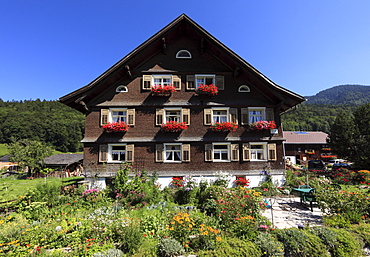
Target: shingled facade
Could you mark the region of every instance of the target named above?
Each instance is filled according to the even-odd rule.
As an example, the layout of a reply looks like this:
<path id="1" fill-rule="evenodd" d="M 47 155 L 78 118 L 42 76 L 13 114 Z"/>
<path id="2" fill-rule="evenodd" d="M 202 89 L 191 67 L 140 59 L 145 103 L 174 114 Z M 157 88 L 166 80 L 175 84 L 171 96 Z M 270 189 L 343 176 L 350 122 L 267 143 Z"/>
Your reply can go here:
<path id="1" fill-rule="evenodd" d="M 88 176 L 104 179 L 114 176 L 122 162 L 131 162 L 133 166 L 150 172 L 157 171 L 160 178 L 169 180 L 174 176 L 212 177 L 216 172 L 223 171 L 235 176 L 244 176 L 257 178 L 262 170 L 269 170 L 273 175 L 281 176 L 284 172 L 283 140 L 280 115 L 287 110 L 304 101 L 304 98 L 275 84 L 206 31 L 183 13 L 177 18 L 122 59 L 88 85 L 60 98 L 61 102 L 86 114 L 86 125 L 84 142 L 84 168 Z M 261 120 L 275 121 L 277 128 L 272 132 L 268 130 L 251 130 L 250 123 Z M 108 132 L 102 126 L 117 121 L 123 121 L 129 127 L 126 132 Z M 237 126 L 235 131 L 214 130 L 210 129 L 217 122 L 227 122 Z M 173 132 L 164 131 L 163 124 L 170 122 L 180 122 L 185 129 Z M 204 94 L 199 91 L 199 86 L 215 84 L 217 95 Z M 155 86 L 161 88 L 172 86 L 172 92 L 152 92 Z"/>

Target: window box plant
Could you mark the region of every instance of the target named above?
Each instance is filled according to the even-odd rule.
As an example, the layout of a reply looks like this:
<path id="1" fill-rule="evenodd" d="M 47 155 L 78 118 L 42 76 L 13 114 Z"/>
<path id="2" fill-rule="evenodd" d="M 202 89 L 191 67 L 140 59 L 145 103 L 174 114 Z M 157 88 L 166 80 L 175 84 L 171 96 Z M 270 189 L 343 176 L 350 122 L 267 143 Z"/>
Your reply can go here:
<path id="1" fill-rule="evenodd" d="M 101 127 L 105 130 L 105 131 L 109 133 L 118 132 L 127 132 L 129 128 L 129 126 L 124 122 L 111 122 Z"/>
<path id="2" fill-rule="evenodd" d="M 245 178 L 246 177 L 237 177 L 237 178 L 234 182 L 236 185 L 244 187 L 248 187 L 250 183 L 250 180 Z"/>
<path id="3" fill-rule="evenodd" d="M 235 130 L 239 127 L 238 126 L 236 123 L 230 122 L 217 122 L 211 125 L 211 130 L 215 131 L 224 132 L 237 131 Z"/>
<path id="4" fill-rule="evenodd" d="M 162 131 L 167 132 L 181 132 L 183 130 L 188 129 L 188 127 L 185 122 L 182 122 L 170 121 L 161 125 L 161 127 Z"/>
<path id="5" fill-rule="evenodd" d="M 199 94 L 214 96 L 218 94 L 218 90 L 217 86 L 213 84 L 207 85 L 200 84 L 196 91 Z"/>
<path id="6" fill-rule="evenodd" d="M 176 88 L 174 86 L 170 85 L 156 85 L 151 87 L 151 91 L 152 95 L 161 96 L 165 96 L 170 95 L 173 93 L 171 92 L 176 92 Z"/>
<path id="7" fill-rule="evenodd" d="M 258 122 L 251 123 L 250 126 L 250 130 L 255 130 L 259 131 L 266 130 L 271 130 L 276 129 L 276 125 L 275 121 L 256 121 Z"/>

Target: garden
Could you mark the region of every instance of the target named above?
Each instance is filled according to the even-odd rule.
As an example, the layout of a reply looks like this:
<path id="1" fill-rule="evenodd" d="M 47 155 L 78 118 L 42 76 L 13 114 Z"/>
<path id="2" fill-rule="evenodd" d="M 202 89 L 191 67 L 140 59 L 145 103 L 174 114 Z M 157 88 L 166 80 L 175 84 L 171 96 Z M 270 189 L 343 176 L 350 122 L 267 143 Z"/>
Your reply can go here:
<path id="1" fill-rule="evenodd" d="M 369 201 L 370 172 L 366 170 L 357 171 L 341 170 L 326 176 L 318 176 L 307 171 L 295 172 L 287 170 L 285 187 L 276 187 L 267 171 L 263 173 L 264 181 L 256 188 L 250 188 L 248 179 L 239 176 L 234 182 L 235 187 L 227 188 L 231 176 L 221 175 L 211 183 L 205 180 L 196 181 L 192 176 L 174 177 L 170 187 L 162 188 L 157 183 L 157 175 L 134 169 L 126 163 L 118 171 L 111 184 L 105 189 L 92 188 L 88 189 L 75 178 L 65 179 L 45 178 L 29 181 L 33 186 L 12 187 L 24 181 L 15 176 L 0 180 L 0 256 L 161 256 L 165 257 L 185 255 L 214 256 L 366 256 L 364 249 L 370 248 Z M 303 184 L 308 184 L 316 189 L 317 207 L 322 208 L 324 225 L 319 227 L 276 229 L 261 213 L 267 206 L 265 199 L 276 196 L 283 197 L 296 187 Z"/>

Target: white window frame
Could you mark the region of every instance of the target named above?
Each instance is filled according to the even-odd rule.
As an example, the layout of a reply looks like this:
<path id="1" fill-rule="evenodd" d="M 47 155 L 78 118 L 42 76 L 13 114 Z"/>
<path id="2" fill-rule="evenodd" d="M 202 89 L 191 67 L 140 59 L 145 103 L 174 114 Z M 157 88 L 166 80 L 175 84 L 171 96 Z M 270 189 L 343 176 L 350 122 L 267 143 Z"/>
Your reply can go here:
<path id="1" fill-rule="evenodd" d="M 268 146 L 267 142 L 250 142 L 250 161 L 267 161 L 268 159 L 268 151 L 267 153 Z M 255 157 L 257 153 L 261 153 L 262 152 L 263 156 L 264 157 L 260 159 L 258 158 L 252 158 Z M 253 149 L 253 146 L 262 146 L 262 149 Z"/>
<path id="2" fill-rule="evenodd" d="M 224 143 L 212 143 L 212 156 L 213 162 L 231 162 L 231 150 L 230 152 L 231 143 L 226 143 L 222 142 Z M 216 146 L 219 145 L 225 146 L 227 147 L 226 152 L 227 150 L 227 157 L 226 159 L 222 159 L 222 154 L 219 156 L 221 157 L 220 159 L 216 159 L 215 156 L 216 152 L 215 147 Z M 221 152 L 221 150 L 217 151 L 220 152 Z"/>
<path id="3" fill-rule="evenodd" d="M 181 163 L 182 161 L 182 144 L 180 143 L 164 143 L 163 146 L 163 162 L 166 163 Z M 173 150 L 171 149 L 167 150 L 166 147 L 176 146 L 180 148 L 178 149 Z M 172 153 L 172 160 L 167 160 L 167 153 Z M 179 160 L 173 160 L 173 158 L 177 153 L 180 155 Z"/>
<path id="4" fill-rule="evenodd" d="M 215 107 L 211 108 L 212 110 L 211 123 L 214 124 L 217 122 L 230 122 L 230 108 L 220 108 L 218 107 L 214 108 Z M 218 111 L 226 111 L 226 121 L 215 121 L 215 117 L 220 116 L 222 115 L 215 115 L 215 111 L 216 112 Z M 222 116 L 224 116 L 223 114 Z"/>
<path id="5" fill-rule="evenodd" d="M 163 120 L 164 118 L 164 123 L 166 123 L 172 120 L 167 119 L 168 115 L 169 117 L 169 112 L 173 111 L 177 111 L 180 113 L 177 116 L 178 119 L 175 121 L 179 122 L 183 122 L 182 117 L 183 113 L 182 112 L 182 108 L 166 108 L 168 107 L 164 108 L 164 113 Z"/>
<path id="6" fill-rule="evenodd" d="M 261 121 L 266 119 L 266 107 L 249 107 L 248 110 L 248 122 L 251 123 L 258 121 Z M 250 114 L 252 113 L 250 112 L 255 112 L 257 111 L 261 111 L 261 115 Z M 259 119 L 255 119 L 251 120 L 252 117 L 262 117 Z"/>
<path id="7" fill-rule="evenodd" d="M 185 49 L 178 51 L 176 55 L 176 58 L 181 59 L 191 59 L 192 57 L 191 53 L 187 50 L 183 50 Z M 186 56 L 181 56 L 182 53 L 186 53 L 188 55 Z"/>
<path id="8" fill-rule="evenodd" d="M 125 112 L 125 115 L 117 115 L 120 117 L 125 117 L 124 120 L 125 123 L 127 124 L 127 119 L 128 117 L 127 112 L 127 108 L 110 108 L 109 111 L 109 118 L 108 122 L 117 122 L 115 121 L 114 120 L 113 112 Z M 119 120 L 119 121 L 123 121 L 123 120 Z"/>
<path id="9" fill-rule="evenodd" d="M 126 161 L 127 159 L 127 144 L 108 144 L 108 154 L 107 158 L 108 156 L 107 162 L 110 163 L 121 163 Z M 124 154 L 125 156 L 124 160 L 120 161 L 122 160 L 113 160 L 113 154 L 115 150 L 113 150 L 113 146 L 114 147 L 117 146 L 125 146 Z"/>
<path id="10" fill-rule="evenodd" d="M 196 90 L 199 86 L 199 84 L 207 85 L 211 84 L 216 85 L 216 75 L 212 74 L 196 74 L 195 77 L 195 82 Z M 206 83 L 207 78 L 208 79 L 212 79 L 212 83 Z M 205 81 L 202 83 L 198 83 L 198 79 L 202 79 Z"/>
<path id="11" fill-rule="evenodd" d="M 116 89 L 116 90 L 117 93 L 121 93 L 128 92 L 128 90 L 127 86 L 123 85 L 119 85 Z"/>
<path id="12" fill-rule="evenodd" d="M 172 84 L 173 78 L 172 80 L 172 75 L 166 74 L 157 74 L 159 75 L 155 74 L 157 75 L 152 75 L 152 83 L 153 87 L 158 86 L 156 85 L 166 86 L 171 86 Z M 161 83 L 158 83 L 156 84 L 156 79 L 160 79 L 161 81 Z M 164 79 L 169 79 L 169 81 L 167 82 L 163 82 Z"/>

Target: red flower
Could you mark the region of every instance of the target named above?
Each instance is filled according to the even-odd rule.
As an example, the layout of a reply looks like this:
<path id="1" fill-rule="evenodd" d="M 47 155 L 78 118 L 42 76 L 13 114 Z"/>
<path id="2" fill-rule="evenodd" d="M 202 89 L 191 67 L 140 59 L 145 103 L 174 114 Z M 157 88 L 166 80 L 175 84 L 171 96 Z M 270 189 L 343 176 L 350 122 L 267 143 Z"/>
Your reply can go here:
<path id="1" fill-rule="evenodd" d="M 233 182 L 240 186 L 249 186 L 250 182 L 249 180 L 243 177 L 237 177 L 237 179 Z"/>
<path id="2" fill-rule="evenodd" d="M 265 130 L 269 130 L 274 129 L 276 128 L 276 124 L 275 121 L 256 121 L 258 122 L 251 123 L 250 126 L 250 130 L 260 130 L 258 131 Z"/>
<path id="3" fill-rule="evenodd" d="M 213 96 L 218 94 L 218 90 L 217 86 L 212 84 L 208 85 L 206 85 L 200 84 L 198 88 L 197 89 L 197 93 L 200 94 L 208 94 Z"/>
<path id="4" fill-rule="evenodd" d="M 215 124 L 211 125 L 211 130 L 216 131 L 224 132 L 229 131 L 237 131 L 235 130 L 239 127 L 238 126 L 236 123 L 230 122 L 216 122 Z"/>
<path id="5" fill-rule="evenodd" d="M 151 87 L 151 92 L 154 94 L 160 95 L 161 94 L 171 94 L 172 92 L 176 92 L 176 88 L 174 86 L 170 85 L 156 85 Z"/>
<path id="6" fill-rule="evenodd" d="M 173 177 L 172 179 L 172 183 L 171 181 L 172 185 L 173 185 L 177 187 L 182 187 L 184 182 L 183 179 L 183 177 Z"/>
<path id="7" fill-rule="evenodd" d="M 111 122 L 101 127 L 104 129 L 108 132 L 127 132 L 129 128 L 129 126 L 124 122 Z"/>
<path id="8" fill-rule="evenodd" d="M 185 122 L 182 122 L 170 121 L 166 123 L 161 125 L 161 129 L 166 132 L 178 132 L 183 130 L 188 129 L 188 127 Z"/>

